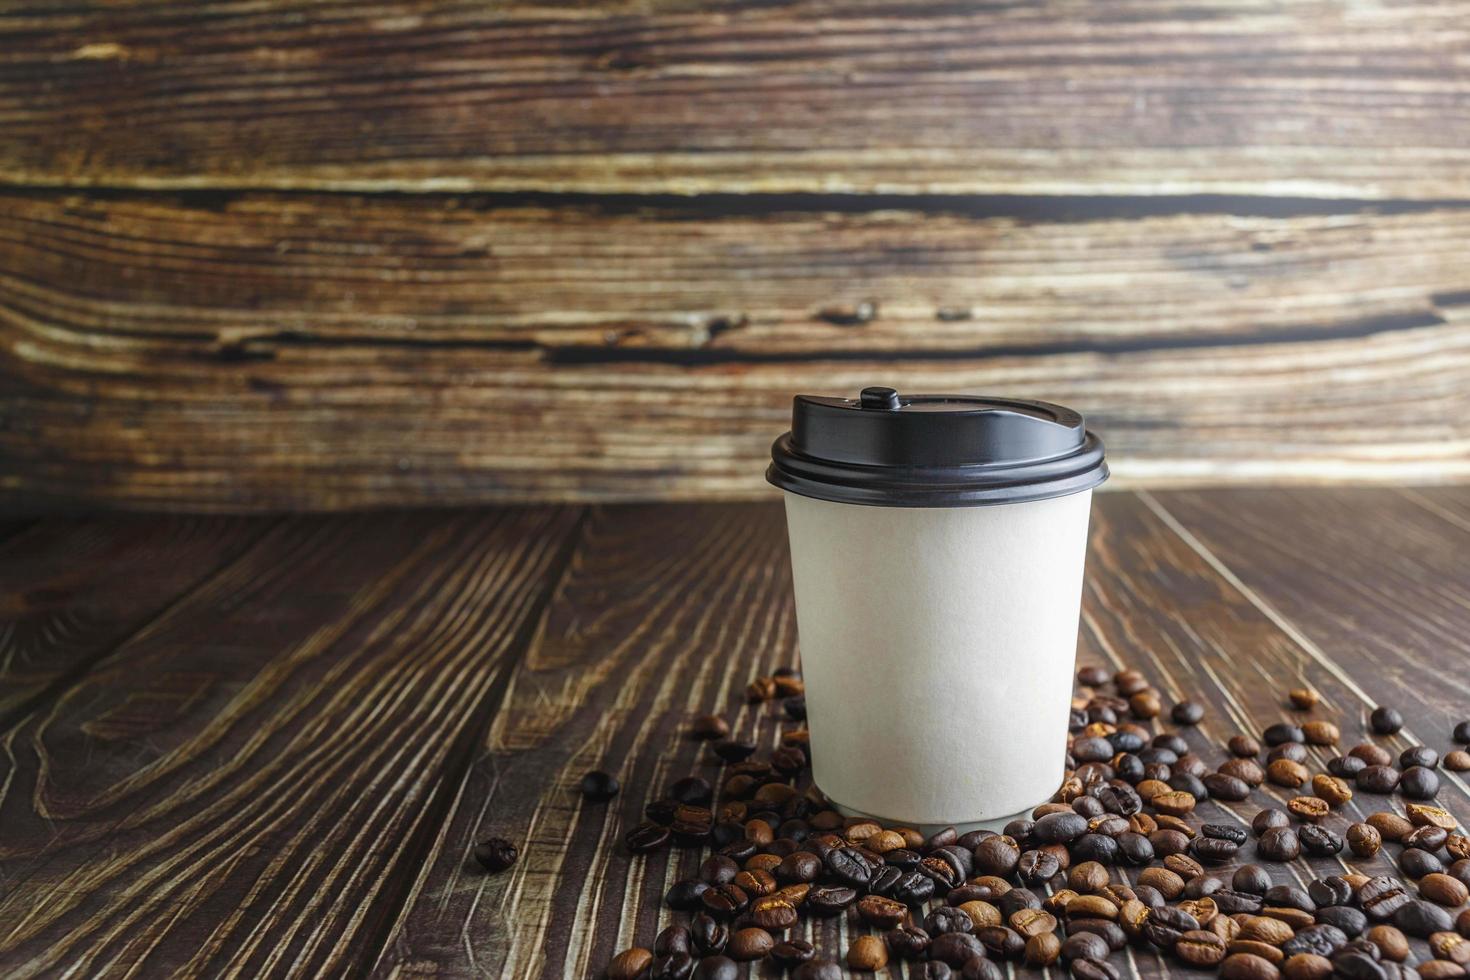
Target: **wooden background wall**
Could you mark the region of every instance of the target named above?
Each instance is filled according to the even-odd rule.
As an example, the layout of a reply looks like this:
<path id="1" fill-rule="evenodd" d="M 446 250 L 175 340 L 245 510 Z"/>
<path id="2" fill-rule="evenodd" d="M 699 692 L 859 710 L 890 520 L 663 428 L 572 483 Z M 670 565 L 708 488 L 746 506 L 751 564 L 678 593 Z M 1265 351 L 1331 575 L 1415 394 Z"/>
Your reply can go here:
<path id="1" fill-rule="evenodd" d="M 724 497 L 761 494 L 764 458 L 795 391 L 845 392 L 871 382 L 1053 398 L 1083 409 L 1108 440 L 1118 483 L 1470 479 L 1470 3 L 1438 0 L 1057 0 L 1033 3 L 866 0 L 646 0 L 589 4 L 140 2 L 0 6 L 0 504 L 8 508 L 95 507 L 266 510 L 547 498 Z"/>

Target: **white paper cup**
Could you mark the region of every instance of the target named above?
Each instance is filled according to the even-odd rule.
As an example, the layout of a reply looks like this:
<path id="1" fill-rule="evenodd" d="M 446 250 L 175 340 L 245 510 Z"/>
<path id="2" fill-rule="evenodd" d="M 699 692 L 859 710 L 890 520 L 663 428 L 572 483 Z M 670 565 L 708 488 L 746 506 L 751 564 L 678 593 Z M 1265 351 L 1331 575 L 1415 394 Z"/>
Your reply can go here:
<path id="1" fill-rule="evenodd" d="M 785 492 L 814 781 L 839 810 L 923 829 L 997 826 L 1049 799 L 1063 779 L 1091 491 L 1106 475 L 1100 443 L 1083 429 L 1081 416 L 1059 406 L 954 396 L 922 396 L 875 410 L 868 403 L 870 388 L 861 400 L 798 400 L 792 432 L 777 442 L 770 478 Z"/>

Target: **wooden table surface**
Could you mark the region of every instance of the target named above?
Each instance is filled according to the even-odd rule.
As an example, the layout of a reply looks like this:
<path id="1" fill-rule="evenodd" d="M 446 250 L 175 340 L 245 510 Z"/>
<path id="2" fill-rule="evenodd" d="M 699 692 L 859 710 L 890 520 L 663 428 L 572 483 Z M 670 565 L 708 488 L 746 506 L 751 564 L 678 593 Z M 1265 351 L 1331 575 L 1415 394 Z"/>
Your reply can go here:
<path id="1" fill-rule="evenodd" d="M 670 915 L 658 906 L 666 885 L 698 859 L 693 851 L 630 859 L 619 839 L 658 787 L 691 772 L 716 775 L 682 730 L 692 714 L 718 708 L 767 746 L 782 729 L 770 706 L 746 707 L 739 696 L 750 677 L 795 661 L 797 642 L 780 505 L 766 503 L 510 509 L 274 518 L 92 517 L 9 523 L 0 542 L 0 975 L 27 976 L 595 976 L 614 950 L 651 937 Z M 1470 713 L 1470 487 L 1426 489 L 1247 490 L 1102 494 L 1095 506 L 1079 651 L 1081 661 L 1139 667 L 1166 696 L 1203 699 L 1209 714 L 1187 737 L 1216 761 L 1225 737 L 1288 717 L 1283 691 L 1307 683 L 1352 744 L 1378 701 L 1402 708 L 1410 724 L 1388 744 L 1448 747 L 1450 728 Z M 466 863 L 474 841 L 496 833 L 520 842 L 523 856 L 511 872 L 489 878 Z M 611 805 L 585 804 L 574 787 L 587 769 L 617 771 L 625 790 Z M 1440 801 L 1470 820 L 1470 788 L 1448 775 Z M 1126 963 L 1152 977 L 1169 971 L 1152 953 L 1131 952 Z M 826 923 L 813 940 L 837 954 L 838 925 Z M 1351 815 L 1389 802 L 1372 796 L 1349 804 Z"/>

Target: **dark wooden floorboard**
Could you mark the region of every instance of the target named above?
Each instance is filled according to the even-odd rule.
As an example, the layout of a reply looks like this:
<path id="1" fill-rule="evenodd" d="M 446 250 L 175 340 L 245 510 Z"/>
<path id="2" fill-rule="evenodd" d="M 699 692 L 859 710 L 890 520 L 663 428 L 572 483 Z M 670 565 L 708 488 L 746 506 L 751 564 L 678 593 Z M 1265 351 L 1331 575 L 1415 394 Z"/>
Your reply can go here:
<path id="1" fill-rule="evenodd" d="M 0 725 L 6 724 L 53 684 L 86 667 L 147 623 L 192 586 L 238 556 L 273 523 L 266 518 L 128 517 L 114 515 L 88 519 L 50 519 L 27 526 L 0 527 Z"/>
<path id="2" fill-rule="evenodd" d="M 449 800 L 436 793 L 469 729 L 484 726 L 487 702 L 560 571 L 577 512 L 545 508 L 454 514 L 292 519 L 273 528 L 257 544 L 46 705 L 0 736 L 0 973 L 7 975 L 350 975 L 379 947 L 382 925 L 405 896 L 401 887 Z"/>

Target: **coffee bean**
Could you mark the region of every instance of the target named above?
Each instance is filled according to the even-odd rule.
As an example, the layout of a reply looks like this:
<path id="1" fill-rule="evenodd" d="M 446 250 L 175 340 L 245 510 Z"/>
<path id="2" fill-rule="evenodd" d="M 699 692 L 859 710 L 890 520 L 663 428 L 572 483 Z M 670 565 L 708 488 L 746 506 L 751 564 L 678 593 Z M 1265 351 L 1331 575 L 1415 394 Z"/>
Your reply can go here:
<path id="1" fill-rule="evenodd" d="M 1356 784 L 1359 790 L 1376 794 L 1390 794 L 1397 788 L 1400 778 L 1400 773 L 1389 765 L 1369 765 L 1359 772 L 1356 778 Z"/>
<path id="2" fill-rule="evenodd" d="M 1331 811 L 1327 801 L 1315 796 L 1296 796 L 1288 802 L 1288 811 L 1294 815 L 1300 820 L 1315 822 L 1326 816 Z"/>
<path id="3" fill-rule="evenodd" d="M 962 967 L 974 957 L 985 957 L 986 949 L 975 935 L 964 933 L 948 933 L 934 938 L 929 942 L 928 951 L 929 959 L 941 962 L 954 968 Z"/>
<path id="4" fill-rule="evenodd" d="M 1115 838 L 1118 848 L 1119 856 L 1124 863 L 1137 867 L 1147 866 L 1155 857 L 1155 848 L 1148 838 L 1138 833 L 1128 831 L 1120 834 Z"/>
<path id="5" fill-rule="evenodd" d="M 1323 720 L 1312 720 L 1301 726 L 1306 743 L 1319 746 L 1327 746 L 1336 745 L 1340 739 L 1340 732 L 1336 724 Z"/>
<path id="6" fill-rule="evenodd" d="M 1310 953 L 1299 953 L 1283 961 L 1280 967 L 1281 974 L 1288 980 L 1328 980 L 1333 970 L 1333 962 L 1325 957 Z"/>
<path id="7" fill-rule="evenodd" d="M 1268 807 L 1260 810 L 1252 820 L 1252 830 L 1259 837 L 1269 830 L 1275 828 L 1281 828 L 1290 826 L 1291 821 L 1288 814 L 1278 809 Z"/>
<path id="8" fill-rule="evenodd" d="M 1401 715 L 1395 708 L 1379 706 L 1370 714 L 1370 725 L 1375 734 L 1388 735 L 1397 733 L 1403 726 L 1403 719 Z"/>
<path id="9" fill-rule="evenodd" d="M 1192 966 L 1204 968 L 1212 967 L 1222 962 L 1226 955 L 1226 941 L 1213 932 L 1202 930 L 1192 930 L 1183 933 L 1179 936 L 1173 947 L 1175 954 L 1186 963 Z"/>
<path id="10" fill-rule="evenodd" d="M 888 962 L 888 952 L 882 940 L 878 936 L 864 935 L 854 939 L 848 949 L 846 960 L 850 969 L 861 972 L 873 972 L 884 968 Z"/>
<path id="11" fill-rule="evenodd" d="M 1069 935 L 1061 945 L 1061 956 L 1069 961 L 1092 960 L 1101 960 L 1106 958 L 1111 951 L 1105 940 L 1093 933 L 1080 932 Z"/>
<path id="12" fill-rule="evenodd" d="M 843 972 L 840 966 L 833 961 L 824 959 L 814 959 L 797 967 L 792 974 L 792 980 L 842 980 Z"/>
<path id="13" fill-rule="evenodd" d="M 582 777 L 579 786 L 580 791 L 585 799 L 594 802 L 604 802 L 616 796 L 620 789 L 620 783 L 615 777 L 604 771 L 596 770 L 589 772 Z"/>
<path id="14" fill-rule="evenodd" d="M 681 911 L 692 911 L 701 907 L 701 896 L 711 886 L 705 882 L 696 880 L 682 880 L 674 883 L 666 894 L 665 902 L 670 908 Z"/>
<path id="15" fill-rule="evenodd" d="M 1287 957 L 1301 953 L 1311 953 L 1330 957 L 1347 942 L 1347 936 L 1335 926 L 1327 924 L 1317 924 L 1298 929 L 1294 935 L 1281 944 L 1282 951 Z"/>
<path id="16" fill-rule="evenodd" d="M 1281 974 L 1275 964 L 1261 956 L 1248 953 L 1232 953 L 1220 964 L 1220 976 L 1225 980 L 1277 980 Z"/>
<path id="17" fill-rule="evenodd" d="M 1400 839 L 1403 846 L 1431 852 L 1435 852 L 1445 845 L 1448 839 L 1448 833 L 1444 828 L 1430 825 L 1416 827 Z"/>
<path id="18" fill-rule="evenodd" d="M 1385 840 L 1398 841 L 1411 832 L 1414 826 L 1411 821 L 1395 813 L 1389 812 L 1375 812 L 1368 817 L 1366 822 L 1375 828 Z"/>
<path id="19" fill-rule="evenodd" d="M 1047 814 L 1036 821 L 1032 831 L 1034 839 L 1041 843 L 1067 843 L 1087 832 L 1088 820 L 1075 812 L 1062 811 Z"/>
<path id="20" fill-rule="evenodd" d="M 775 942 L 769 933 L 763 929 L 754 926 L 735 930 L 731 935 L 727 947 L 728 955 L 739 961 L 757 960 L 766 957 L 775 946 Z"/>
<path id="21" fill-rule="evenodd" d="M 1061 866 L 1057 856 L 1050 851 L 1033 850 L 1022 853 L 1016 872 L 1024 883 L 1037 885 L 1044 884 L 1060 872 Z"/>
<path id="22" fill-rule="evenodd" d="M 935 884 L 933 879 L 918 871 L 905 872 L 898 880 L 891 891 L 891 897 L 912 907 L 923 904 L 935 893 Z"/>
<path id="23" fill-rule="evenodd" d="M 1463 750 L 1453 750 L 1446 754 L 1443 761 L 1444 768 L 1454 772 L 1462 772 L 1470 770 L 1470 752 Z"/>
<path id="24" fill-rule="evenodd" d="M 1120 973 L 1112 964 L 1102 960 L 1081 960 L 1071 963 L 1070 968 L 1072 976 L 1078 980 L 1120 980 Z"/>
<path id="25" fill-rule="evenodd" d="M 696 967 L 693 976 L 695 980 L 737 980 L 740 974 L 740 969 L 735 961 L 725 955 L 713 955 L 701 960 Z"/>
<path id="26" fill-rule="evenodd" d="M 1202 863 L 1211 864 L 1218 864 L 1225 863 L 1233 859 L 1239 849 L 1239 844 L 1232 840 L 1209 837 L 1200 837 L 1191 842 L 1190 854 Z"/>
<path id="27" fill-rule="evenodd" d="M 1300 853 L 1300 841 L 1295 831 L 1288 827 L 1273 827 L 1261 835 L 1257 843 L 1257 852 L 1264 858 L 1271 861 L 1284 862 L 1294 860 Z"/>
<path id="28" fill-rule="evenodd" d="M 910 924 L 903 924 L 887 931 L 883 938 L 890 955 L 906 960 L 915 960 L 921 958 L 928 950 L 931 940 L 929 934 L 921 928 Z"/>
<path id="29" fill-rule="evenodd" d="M 1250 914 L 1255 914 L 1260 912 L 1264 904 L 1263 900 L 1259 894 L 1231 888 L 1217 891 L 1210 896 L 1215 903 L 1220 913 L 1229 916 L 1245 913 Z"/>
<path id="30" fill-rule="evenodd" d="M 632 947 L 617 954 L 609 963 L 606 969 L 607 980 L 639 980 L 655 958 L 649 950 L 639 947 Z"/>
<path id="31" fill-rule="evenodd" d="M 1423 800 L 1433 798 L 1438 792 L 1440 785 L 1439 775 L 1432 769 L 1424 766 L 1415 765 L 1404 771 L 1399 783 L 1399 790 L 1406 798 Z"/>
<path id="32" fill-rule="evenodd" d="M 1432 933 L 1450 930 L 1455 923 L 1448 912 L 1436 905 L 1424 900 L 1409 900 L 1395 911 L 1393 920 L 1395 925 L 1406 934 L 1420 938 L 1426 938 Z"/>
<path id="33" fill-rule="evenodd" d="M 1316 796 L 1323 799 L 1330 805 L 1334 807 L 1340 806 L 1352 799 L 1352 791 L 1344 780 L 1335 776 L 1320 773 L 1313 776 L 1312 783 L 1313 791 Z"/>
<path id="34" fill-rule="evenodd" d="M 1347 937 L 1360 936 L 1367 926 L 1367 917 L 1361 910 L 1347 905 L 1332 905 L 1317 909 L 1315 916 L 1317 924 L 1330 925 L 1338 929 Z"/>
<path id="35" fill-rule="evenodd" d="M 1012 840 L 1002 836 L 995 836 L 983 840 L 973 850 L 974 867 L 980 874 L 1007 877 L 1015 870 L 1019 862 L 1020 853 L 1018 848 Z"/>
<path id="36" fill-rule="evenodd" d="M 707 913 L 701 912 L 694 916 L 688 928 L 692 952 L 702 956 L 707 956 L 722 953 L 727 945 L 730 934 L 728 927 Z"/>
<path id="37" fill-rule="evenodd" d="M 718 757 L 728 763 L 737 763 L 745 760 L 755 753 L 757 746 L 752 742 L 748 742 L 735 739 L 725 739 L 715 743 L 713 750 Z"/>
<path id="38" fill-rule="evenodd" d="M 518 858 L 518 848 L 511 842 L 501 837 L 492 837 L 481 842 L 473 848 L 472 855 L 477 864 L 485 871 L 492 874 L 503 872 L 512 866 Z"/>
<path id="39" fill-rule="evenodd" d="M 1329 774 L 1344 779 L 1354 779 L 1368 764 L 1358 756 L 1336 756 L 1328 761 L 1326 767 Z"/>
<path id="40" fill-rule="evenodd" d="M 974 921 L 966 910 L 949 906 L 942 906 L 930 912 L 924 919 L 923 928 L 931 937 L 956 932 L 965 933 L 974 932 Z"/>
<path id="41" fill-rule="evenodd" d="M 1431 873 L 1418 880 L 1419 894 L 1425 899 L 1440 905 L 1457 907 L 1470 901 L 1470 888 L 1457 879 L 1442 873 Z"/>
<path id="42" fill-rule="evenodd" d="M 1301 763 L 1287 759 L 1277 759 L 1269 764 L 1266 770 L 1268 780 L 1276 785 L 1289 788 L 1297 788 L 1307 782 L 1310 777 L 1310 772 Z"/>
<path id="43" fill-rule="evenodd" d="M 697 717 L 691 724 L 690 733 L 695 739 L 709 741 L 722 739 L 727 737 L 730 729 L 728 723 L 720 716 L 716 714 L 707 714 Z"/>
<path id="44" fill-rule="evenodd" d="M 1262 739 L 1267 746 L 1276 746 L 1286 743 L 1300 743 L 1305 741 L 1305 736 L 1301 728 L 1289 722 L 1280 722 L 1269 726 L 1263 732 Z"/>
<path id="45" fill-rule="evenodd" d="M 1344 842 L 1341 836 L 1319 825 L 1308 825 L 1298 829 L 1298 837 L 1303 850 L 1309 855 L 1317 857 L 1326 857 L 1338 854 L 1343 850 Z"/>
<path id="46" fill-rule="evenodd" d="M 1422 766 L 1428 768 L 1432 768 L 1438 765 L 1439 755 L 1435 750 L 1426 746 L 1421 745 L 1410 747 L 1402 751 L 1398 758 L 1398 767 L 1405 770 L 1415 766 Z"/>
<path id="47" fill-rule="evenodd" d="M 1433 853 L 1415 848 L 1407 848 L 1400 854 L 1399 867 L 1407 878 L 1417 880 L 1430 874 L 1444 872 L 1444 865 Z"/>
<path id="48" fill-rule="evenodd" d="M 1196 702 L 1186 700 L 1176 703 L 1171 710 L 1171 719 L 1176 724 L 1190 726 L 1198 724 L 1204 716 L 1204 707 Z"/>
<path id="49" fill-rule="evenodd" d="M 1375 828 L 1368 824 L 1360 822 L 1355 822 L 1348 827 L 1346 837 L 1348 847 L 1352 850 L 1353 854 L 1359 857 L 1370 858 L 1376 855 L 1382 846 L 1382 837 Z"/>
<path id="50" fill-rule="evenodd" d="M 647 976 L 651 980 L 687 980 L 692 977 L 695 966 L 695 961 L 688 952 L 676 952 L 657 957 L 650 966 Z"/>
<path id="51" fill-rule="evenodd" d="M 1304 764 L 1309 760 L 1310 754 L 1304 744 L 1299 742 L 1285 742 L 1271 749 L 1266 758 L 1268 763 L 1283 759 Z"/>
<path id="52" fill-rule="evenodd" d="M 1271 879 L 1269 874 L 1265 869 L 1253 864 L 1244 864 L 1239 867 L 1233 875 L 1231 884 L 1234 890 L 1255 895 L 1262 895 L 1271 885 Z"/>
<path id="53" fill-rule="evenodd" d="M 1351 904 L 1355 896 L 1353 885 L 1343 876 L 1335 875 L 1309 882 L 1307 890 L 1309 898 L 1318 907 L 1324 907 Z"/>
<path id="54" fill-rule="evenodd" d="M 1412 900 L 1398 881 L 1385 876 L 1375 876 L 1364 883 L 1358 890 L 1358 905 L 1375 921 L 1384 921 L 1391 918 L 1401 908 Z"/>
<path id="55" fill-rule="evenodd" d="M 1100 863 L 1093 861 L 1084 861 L 1073 866 L 1069 872 L 1068 883 L 1073 890 L 1083 894 L 1098 892 L 1108 884 L 1110 877 L 1106 868 Z"/>
<path id="56" fill-rule="evenodd" d="M 1054 932 L 1043 932 L 1029 936 L 1023 955 L 1023 960 L 1029 967 L 1044 968 L 1056 962 L 1060 955 L 1062 943 Z"/>
<path id="57" fill-rule="evenodd" d="M 807 895 L 806 906 L 814 915 L 826 917 L 838 915 L 857 900 L 858 892 L 851 887 L 831 885 L 818 885 L 812 887 Z"/>
<path id="58" fill-rule="evenodd" d="M 1250 785 L 1242 779 L 1220 772 L 1206 774 L 1200 781 L 1210 797 L 1219 800 L 1233 802 L 1245 800 L 1250 794 Z"/>
<path id="59" fill-rule="evenodd" d="M 1106 684 L 1111 676 L 1105 668 L 1095 665 L 1086 665 L 1079 668 L 1076 675 L 1077 683 L 1088 687 L 1100 687 Z"/>

